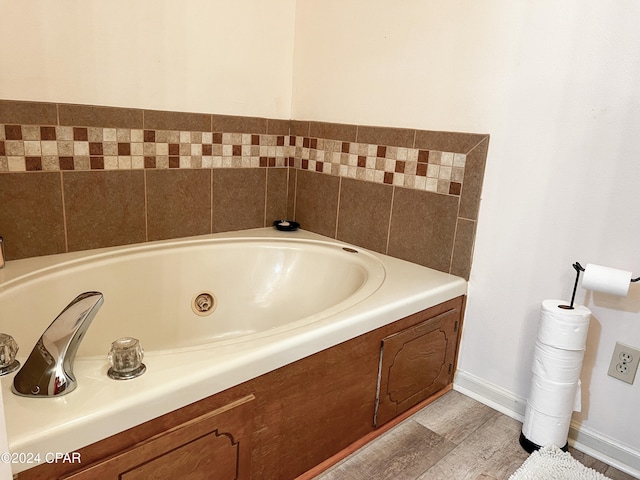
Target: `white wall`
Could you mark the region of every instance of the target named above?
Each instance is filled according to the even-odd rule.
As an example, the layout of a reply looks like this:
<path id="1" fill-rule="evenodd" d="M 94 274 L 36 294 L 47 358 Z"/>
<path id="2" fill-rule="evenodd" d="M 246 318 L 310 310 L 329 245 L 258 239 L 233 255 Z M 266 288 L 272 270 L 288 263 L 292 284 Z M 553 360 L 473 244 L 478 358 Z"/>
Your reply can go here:
<path id="1" fill-rule="evenodd" d="M 359 0 L 297 1 L 292 118 L 487 133 L 491 136 L 459 368 L 522 399 L 527 397 L 540 302 L 547 298 L 570 299 L 575 274 L 570 265 L 574 262 L 603 264 L 640 273 L 639 239 L 640 151 L 640 43 L 637 36 L 640 8 L 637 2 L 588 0 L 564 2 L 487 1 L 483 2 L 406 0 L 402 2 Z M 584 367 L 583 413 L 574 417 L 590 432 L 640 453 L 640 375 L 633 386 L 608 377 L 606 372 L 616 340 L 640 347 L 640 285 L 633 285 L 628 299 L 586 298 L 581 288 L 576 299 L 587 304 L 594 313 Z"/>
<path id="2" fill-rule="evenodd" d="M 23 2 L 0 0 L 2 23 L 0 30 L 0 99 L 61 102 L 168 110 L 289 118 L 291 93 L 295 0 L 273 0 L 266 2 L 255 0 L 157 0 L 151 1 L 105 0 L 30 0 Z"/>

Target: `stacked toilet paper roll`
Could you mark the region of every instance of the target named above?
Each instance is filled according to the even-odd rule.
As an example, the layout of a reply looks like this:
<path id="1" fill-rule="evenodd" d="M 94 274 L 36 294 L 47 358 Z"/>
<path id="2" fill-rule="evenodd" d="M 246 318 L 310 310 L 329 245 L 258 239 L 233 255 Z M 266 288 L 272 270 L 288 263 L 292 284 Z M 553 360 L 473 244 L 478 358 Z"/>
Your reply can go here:
<path id="1" fill-rule="evenodd" d="M 544 300 L 541 306 L 539 326 L 532 367 L 533 376 L 522 429 L 521 443 L 524 448 L 530 451 L 549 444 L 554 444 L 561 448 L 566 447 L 572 412 L 580 410 L 580 375 L 582 367 L 591 312 L 584 306 L 574 305 L 573 309 L 561 308 L 568 303 L 560 300 Z"/>

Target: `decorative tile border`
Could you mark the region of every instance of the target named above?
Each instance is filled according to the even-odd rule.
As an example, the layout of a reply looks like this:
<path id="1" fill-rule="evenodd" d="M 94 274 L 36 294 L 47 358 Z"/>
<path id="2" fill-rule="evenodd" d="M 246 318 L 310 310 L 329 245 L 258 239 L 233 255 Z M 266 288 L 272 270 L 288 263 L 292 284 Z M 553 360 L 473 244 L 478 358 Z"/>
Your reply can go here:
<path id="1" fill-rule="evenodd" d="M 10 172 L 72 170 L 101 170 L 159 168 L 214 168 L 283 167 L 288 165 L 288 153 L 285 149 L 285 137 L 281 135 L 199 132 L 188 131 L 85 127 L 14 125 L 0 125 L 0 172 Z"/>
<path id="2" fill-rule="evenodd" d="M 293 167 L 332 175 L 457 196 L 461 194 L 466 160 L 466 154 L 377 144 L 288 135 L 118 128 L 24 125 L 0 124 L 0 173 L 39 171 L 143 169 L 166 168 L 228 168 Z"/>
<path id="3" fill-rule="evenodd" d="M 345 177 L 377 183 L 382 183 L 414 189 L 459 196 L 462 188 L 466 158 L 465 154 L 424 150 L 420 149 L 323 139 L 291 137 L 291 143 L 295 145 L 295 167 Z"/>

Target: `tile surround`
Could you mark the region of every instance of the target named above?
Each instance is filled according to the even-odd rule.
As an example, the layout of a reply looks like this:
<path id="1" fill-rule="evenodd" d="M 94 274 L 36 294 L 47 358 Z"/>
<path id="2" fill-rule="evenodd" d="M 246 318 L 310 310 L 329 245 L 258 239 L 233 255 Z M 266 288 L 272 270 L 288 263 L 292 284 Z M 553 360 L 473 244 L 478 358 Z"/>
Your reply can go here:
<path id="1" fill-rule="evenodd" d="M 341 205 L 336 238 L 343 241 L 361 246 L 379 252 L 386 252 L 389 224 L 393 195 L 393 186 L 381 184 L 372 184 L 352 179 L 343 179 L 340 191 L 339 201 Z"/>
<path id="2" fill-rule="evenodd" d="M 35 175 L 24 173 L 19 173 L 8 175 L 0 175 L 0 235 L 5 239 L 5 252 L 8 259 L 60 253 L 66 251 L 66 244 L 63 205 L 61 201 L 62 195 L 62 183 L 59 175 L 52 172 L 45 172 Z"/>
<path id="3" fill-rule="evenodd" d="M 217 171 L 213 178 L 213 204 L 215 208 L 213 215 L 213 233 L 261 227 L 265 225 L 266 192 L 267 180 L 266 175 L 267 169 L 252 168 L 247 170 L 237 169 L 222 169 Z"/>
<path id="4" fill-rule="evenodd" d="M 267 169 L 266 202 L 265 220 L 267 224 L 271 221 L 282 218 L 292 218 L 293 215 L 289 216 L 287 213 L 288 210 L 289 174 L 288 168 L 271 168 Z M 295 188 L 291 188 L 292 193 Z"/>
<path id="5" fill-rule="evenodd" d="M 64 193 L 64 207 L 68 250 L 73 251 L 142 242 L 146 240 L 145 227 L 145 193 L 143 172 L 136 170 L 117 171 L 110 175 L 102 175 L 98 172 L 87 171 L 81 172 L 69 172 L 62 177 Z"/>
<path id="6" fill-rule="evenodd" d="M 405 189 L 398 189 L 395 193 L 391 216 L 391 223 L 388 247 L 388 253 L 393 256 L 424 265 L 442 271 L 449 271 L 452 259 L 452 247 L 455 239 L 458 202 L 456 197 L 427 192 Z"/>
<path id="7" fill-rule="evenodd" d="M 335 237 L 338 207 L 338 197 L 340 189 L 340 178 L 332 175 L 319 175 L 312 171 L 299 170 L 296 176 L 296 199 L 295 218 L 302 226 L 322 235 Z"/>
<path id="8" fill-rule="evenodd" d="M 211 193 L 212 171 L 207 169 L 179 169 L 175 171 L 164 169 L 153 169 L 146 172 L 147 210 L 147 237 L 149 241 L 191 236 L 210 233 L 211 229 L 212 200 Z"/>
<path id="9" fill-rule="evenodd" d="M 313 231 L 467 277 L 469 268 L 488 142 L 487 135 L 247 117 L 0 100 L 0 186 L 8 184 L 8 190 L 0 189 L 0 201 L 12 189 L 20 176 L 57 175 L 63 192 L 50 194 L 65 197 L 53 210 L 65 208 L 64 247 L 44 248 L 34 241 L 32 247 L 9 247 L 9 259 L 98 246 L 99 241 L 78 242 L 74 230 L 92 214 L 80 207 L 99 210 L 116 199 L 116 209 L 135 217 L 131 233 L 119 239 L 114 225 L 130 220 L 110 211 L 104 228 L 114 230 L 102 243 L 115 244 L 263 226 L 280 217 L 295 218 Z M 33 207 L 21 206 L 8 212 L 0 208 L 0 228 L 6 237 L 20 236 L 20 212 L 30 218 Z M 95 202 L 79 201 L 77 206 L 64 185 L 84 177 L 99 184 Z M 107 186 L 117 178 L 137 178 L 142 190 L 129 198 L 130 188 L 116 180 L 112 191 Z M 180 215 L 188 205 L 197 219 Z M 185 178 L 193 176 L 193 190 Z M 128 193 L 119 200 L 121 187 Z M 118 171 L 125 176 L 112 177 Z"/>

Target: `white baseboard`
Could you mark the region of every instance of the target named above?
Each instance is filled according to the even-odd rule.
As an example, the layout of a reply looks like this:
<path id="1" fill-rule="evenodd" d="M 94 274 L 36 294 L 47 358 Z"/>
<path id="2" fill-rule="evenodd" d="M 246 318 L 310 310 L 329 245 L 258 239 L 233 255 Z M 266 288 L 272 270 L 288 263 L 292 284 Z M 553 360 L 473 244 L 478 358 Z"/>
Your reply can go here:
<path id="1" fill-rule="evenodd" d="M 526 405 L 526 399 L 518 396 L 502 388 L 487 382 L 467 372 L 457 370 L 454 379 L 454 389 L 520 422 L 523 423 Z"/>
<path id="2" fill-rule="evenodd" d="M 636 451 L 618 443 L 613 439 L 572 421 L 569 433 L 569 443 L 573 448 L 604 462 L 630 475 L 640 479 L 640 452 Z M 512 393 L 467 372 L 458 370 L 454 378 L 454 389 L 522 423 L 526 407 L 526 399 Z"/>

